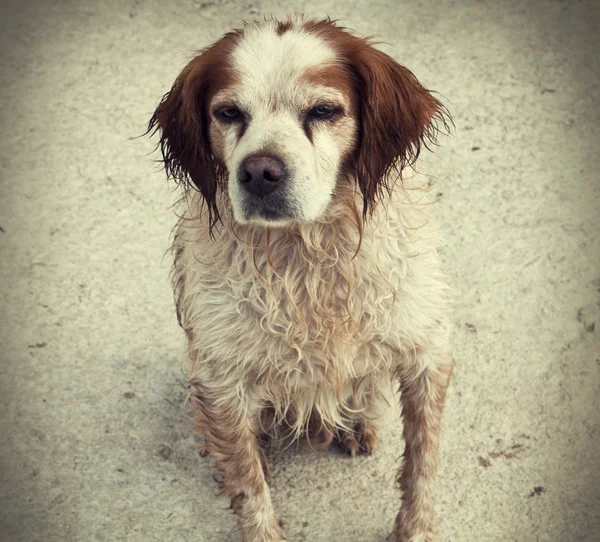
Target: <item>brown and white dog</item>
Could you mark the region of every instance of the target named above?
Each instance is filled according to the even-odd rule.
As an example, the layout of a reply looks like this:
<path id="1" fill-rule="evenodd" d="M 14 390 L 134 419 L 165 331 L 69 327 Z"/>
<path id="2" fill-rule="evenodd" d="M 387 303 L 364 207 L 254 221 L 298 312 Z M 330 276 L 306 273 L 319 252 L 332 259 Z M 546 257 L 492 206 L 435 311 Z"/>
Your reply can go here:
<path id="1" fill-rule="evenodd" d="M 190 61 L 161 101 L 149 124 L 149 131 L 160 130 L 160 145 L 167 174 L 183 184 L 185 208 L 174 237 L 173 283 L 179 321 L 187 335 L 190 362 L 189 387 L 198 428 L 239 521 L 244 542 L 276 542 L 287 540 L 274 510 L 265 478 L 267 466 L 260 445 L 264 435 L 286 432 L 292 439 L 306 434 L 311 445 L 325 449 L 334 439 L 351 453 L 371 453 L 376 439 L 375 423 L 385 391 L 398 381 L 401 392 L 405 446 L 403 466 L 398 476 L 403 501 L 390 539 L 396 542 L 437 541 L 433 491 L 442 411 L 452 369 L 448 317 L 449 289 L 437 251 L 439 240 L 435 224 L 427 217 L 427 183 L 411 167 L 422 146 L 435 139 L 438 122 L 447 128 L 447 110 L 410 72 L 381 51 L 328 20 L 317 21 L 296 17 L 284 21 L 266 20 L 230 32 Z"/>

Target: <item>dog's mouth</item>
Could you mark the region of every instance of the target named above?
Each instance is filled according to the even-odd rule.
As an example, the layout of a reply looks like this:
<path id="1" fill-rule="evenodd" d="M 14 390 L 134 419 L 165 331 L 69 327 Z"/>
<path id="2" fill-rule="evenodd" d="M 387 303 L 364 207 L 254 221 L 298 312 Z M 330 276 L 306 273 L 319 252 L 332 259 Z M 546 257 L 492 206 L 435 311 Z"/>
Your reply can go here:
<path id="1" fill-rule="evenodd" d="M 251 197 L 245 197 L 243 205 L 243 217 L 247 222 L 267 223 L 275 225 L 291 221 L 297 219 L 298 217 L 293 205 L 285 198 L 280 195 L 273 194 L 263 198 Z"/>

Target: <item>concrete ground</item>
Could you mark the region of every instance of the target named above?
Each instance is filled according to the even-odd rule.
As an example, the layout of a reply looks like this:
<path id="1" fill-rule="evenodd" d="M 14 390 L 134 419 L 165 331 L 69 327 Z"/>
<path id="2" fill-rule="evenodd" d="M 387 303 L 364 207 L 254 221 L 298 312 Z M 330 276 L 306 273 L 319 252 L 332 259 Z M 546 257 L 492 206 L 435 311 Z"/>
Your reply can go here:
<path id="1" fill-rule="evenodd" d="M 240 541 L 225 500 L 218 497 L 209 464 L 198 456 L 182 384 L 181 345 L 168 282 L 169 257 L 163 258 L 175 218 L 169 206 L 175 196 L 150 154 L 153 144 L 146 138 L 134 140 L 190 54 L 244 19 L 296 11 L 339 18 L 361 34 L 378 34 L 385 49 L 443 95 L 456 120 L 456 133 L 423 161 L 423 169 L 439 178 L 448 260 L 458 289 L 454 354 L 458 364 L 445 413 L 437 509 L 446 541 L 591 541 L 600 539 L 600 133 L 600 14 L 597 1 L 372 0 L 359 3 L 324 0 L 101 1 L 59 2 L 2 2 L 0 44 L 0 275 L 1 279 L 0 428 L 0 541 Z M 273 496 L 293 542 L 381 542 L 390 530 L 399 500 L 392 483 L 402 446 L 397 410 L 386 417 L 376 454 L 363 460 L 291 449 L 274 459 Z"/>

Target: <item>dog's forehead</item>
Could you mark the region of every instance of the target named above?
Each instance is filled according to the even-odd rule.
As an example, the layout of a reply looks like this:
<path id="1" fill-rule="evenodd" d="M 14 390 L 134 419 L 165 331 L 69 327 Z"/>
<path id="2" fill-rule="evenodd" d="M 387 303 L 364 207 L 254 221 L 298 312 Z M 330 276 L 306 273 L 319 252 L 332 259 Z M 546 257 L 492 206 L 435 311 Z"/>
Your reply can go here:
<path id="1" fill-rule="evenodd" d="M 274 26 L 267 25 L 245 29 L 244 35 L 232 52 L 232 66 L 237 76 L 236 91 L 252 102 L 274 103 L 280 100 L 289 101 L 301 100 L 306 93 L 308 84 L 303 76 L 312 70 L 335 63 L 337 56 L 335 50 L 323 38 L 312 33 L 301 26 L 292 28 L 283 33 L 278 33 Z"/>

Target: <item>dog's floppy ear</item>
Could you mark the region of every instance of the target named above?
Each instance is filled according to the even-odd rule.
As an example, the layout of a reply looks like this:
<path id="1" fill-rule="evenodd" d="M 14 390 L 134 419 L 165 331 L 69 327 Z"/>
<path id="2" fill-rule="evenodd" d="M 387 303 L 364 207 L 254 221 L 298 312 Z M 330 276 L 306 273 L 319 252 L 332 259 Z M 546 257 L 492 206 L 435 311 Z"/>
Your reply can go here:
<path id="1" fill-rule="evenodd" d="M 422 86 L 412 72 L 400 65 L 386 54 L 363 42 L 364 46 L 357 48 L 352 63 L 358 88 L 360 109 L 360 138 L 354 165 L 358 182 L 364 198 L 364 216 L 371 212 L 376 201 L 391 187 L 386 184 L 386 175 L 392 168 L 401 173 L 402 169 L 415 161 L 422 147 L 436 140 L 438 122 L 447 130 L 450 117 L 444 105 Z"/>
<path id="2" fill-rule="evenodd" d="M 201 52 L 188 64 L 177 78 L 171 89 L 162 99 L 148 124 L 148 133 L 160 132 L 159 146 L 167 176 L 187 188 L 194 187 L 199 191 L 207 205 L 210 227 L 214 226 L 219 219 L 219 214 L 216 203 L 218 181 L 226 175 L 225 167 L 212 152 L 209 133 L 210 114 L 208 110 L 211 99 L 215 92 L 231 82 L 231 73 L 228 62 L 229 53 L 240 35 L 236 32 L 231 32 L 213 45 Z"/>

